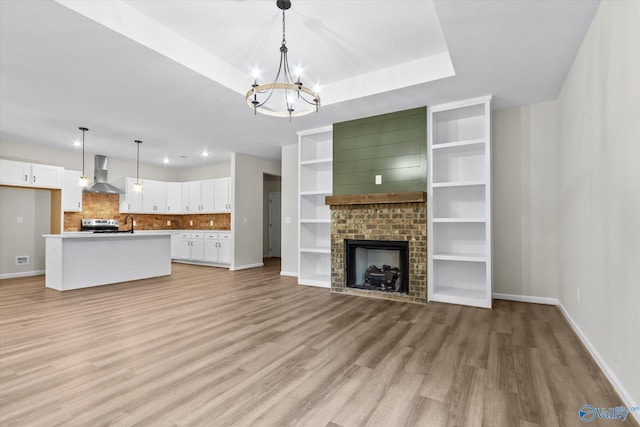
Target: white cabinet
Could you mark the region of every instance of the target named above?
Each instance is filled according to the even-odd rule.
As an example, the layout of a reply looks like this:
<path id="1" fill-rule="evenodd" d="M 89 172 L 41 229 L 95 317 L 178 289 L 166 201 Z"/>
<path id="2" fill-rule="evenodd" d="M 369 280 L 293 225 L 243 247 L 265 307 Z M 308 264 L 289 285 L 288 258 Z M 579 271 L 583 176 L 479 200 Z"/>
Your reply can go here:
<path id="1" fill-rule="evenodd" d="M 123 179 L 123 186 L 124 193 L 120 194 L 120 213 L 141 213 L 143 209 L 143 193 L 134 190 L 134 183 L 136 182 L 136 178 L 131 177 L 127 177 Z M 143 189 L 144 192 L 144 186 Z"/>
<path id="2" fill-rule="evenodd" d="M 491 274 L 491 162 L 490 96 L 429 108 L 428 141 L 429 164 L 428 191 L 430 199 L 428 206 L 428 297 L 430 301 L 446 302 L 490 308 L 492 295 Z"/>
<path id="3" fill-rule="evenodd" d="M 142 213 L 166 213 L 167 209 L 167 183 L 162 181 L 143 179 L 142 204 Z"/>
<path id="4" fill-rule="evenodd" d="M 166 213 L 171 214 L 178 214 L 182 212 L 182 183 L 174 182 L 166 182 Z"/>
<path id="5" fill-rule="evenodd" d="M 208 180 L 203 180 L 201 183 L 201 194 L 200 213 L 210 213 L 214 212 L 215 198 L 215 179 L 210 179 Z"/>
<path id="6" fill-rule="evenodd" d="M 204 261 L 207 262 L 217 264 L 230 264 L 230 241 L 231 237 L 230 233 L 210 232 L 204 232 Z"/>
<path id="7" fill-rule="evenodd" d="M 178 237 L 172 240 L 172 244 L 175 244 L 175 249 L 172 247 L 172 257 L 179 260 L 200 261 L 204 261 L 204 244 L 203 233 L 199 232 L 181 232 Z"/>
<path id="8" fill-rule="evenodd" d="M 214 212 L 218 213 L 229 212 L 231 211 L 230 190 L 230 177 L 224 178 L 218 178 L 214 180 L 215 194 Z"/>
<path id="9" fill-rule="evenodd" d="M 82 174 L 81 171 L 69 170 L 64 170 L 64 182 L 62 192 L 62 204 L 64 212 L 82 212 L 82 201 L 83 187 L 80 186 L 80 178 Z"/>
<path id="10" fill-rule="evenodd" d="M 330 209 L 325 203 L 325 197 L 332 194 L 332 180 L 333 176 L 332 161 L 333 137 L 332 126 L 298 133 L 299 173 L 299 203 L 298 208 L 299 218 L 298 231 L 299 241 L 298 280 L 299 284 L 325 287 L 330 287 L 331 272 L 330 257 Z"/>
<path id="11" fill-rule="evenodd" d="M 0 184 L 15 186 L 23 186 L 39 188 L 45 188 L 62 189 L 64 181 L 64 168 L 55 166 L 35 164 L 0 159 Z"/>
<path id="12" fill-rule="evenodd" d="M 201 213 L 201 197 L 202 181 L 192 181 L 186 183 L 186 204 L 182 206 L 184 207 L 183 213 Z M 185 194 L 183 192 L 183 199 L 185 198 Z M 185 187 L 183 185 L 183 190 Z"/>

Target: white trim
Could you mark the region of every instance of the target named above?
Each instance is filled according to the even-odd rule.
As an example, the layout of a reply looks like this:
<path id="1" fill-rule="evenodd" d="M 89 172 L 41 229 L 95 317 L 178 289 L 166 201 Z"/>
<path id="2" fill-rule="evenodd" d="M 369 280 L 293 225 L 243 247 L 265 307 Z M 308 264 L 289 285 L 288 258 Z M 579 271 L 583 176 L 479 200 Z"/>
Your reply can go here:
<path id="1" fill-rule="evenodd" d="M 25 272 L 13 273 L 0 274 L 0 279 L 5 279 L 22 277 L 35 276 L 41 275 L 45 274 L 45 270 L 37 270 L 33 271 L 29 271 Z"/>
<path id="2" fill-rule="evenodd" d="M 281 271 L 280 274 L 282 276 L 298 277 L 298 273 L 296 272 Z"/>
<path id="3" fill-rule="evenodd" d="M 617 377 L 605 362 L 591 342 L 578 325 L 573 319 L 559 300 L 557 305 L 560 311 L 582 342 L 614 388 L 623 401 L 624 405 L 628 407 L 637 406 L 640 402 L 634 402 L 631 396 L 624 387 Z M 640 412 L 637 411 L 629 413 L 640 423 Z"/>
<path id="4" fill-rule="evenodd" d="M 229 271 L 235 271 L 248 269 L 262 267 L 264 266 L 264 263 L 254 263 L 256 264 L 251 264 L 240 266 L 236 266 L 230 267 Z"/>
<path id="5" fill-rule="evenodd" d="M 512 301 L 521 302 L 541 304 L 550 305 L 559 305 L 559 302 L 557 298 L 540 297 L 534 296 L 519 295 L 511 294 L 493 293 L 492 296 L 495 299 Z"/>

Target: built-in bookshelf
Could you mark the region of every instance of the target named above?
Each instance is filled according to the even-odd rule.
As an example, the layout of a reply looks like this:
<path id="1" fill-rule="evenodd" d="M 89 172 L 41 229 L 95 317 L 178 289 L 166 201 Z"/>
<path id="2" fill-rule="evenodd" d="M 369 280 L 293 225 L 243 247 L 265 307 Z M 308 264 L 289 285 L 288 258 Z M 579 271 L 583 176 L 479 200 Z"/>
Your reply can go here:
<path id="1" fill-rule="evenodd" d="M 428 300 L 491 308 L 491 154 L 490 103 L 491 96 L 468 100 L 429 108 L 428 141 L 429 170 L 428 177 Z"/>
<path id="2" fill-rule="evenodd" d="M 325 203 L 325 197 L 332 194 L 332 183 L 333 173 L 332 168 L 333 134 L 332 127 L 322 128 L 298 132 L 299 177 L 298 234 L 299 241 L 298 284 L 325 287 L 330 287 L 331 273 L 330 250 L 330 209 Z"/>

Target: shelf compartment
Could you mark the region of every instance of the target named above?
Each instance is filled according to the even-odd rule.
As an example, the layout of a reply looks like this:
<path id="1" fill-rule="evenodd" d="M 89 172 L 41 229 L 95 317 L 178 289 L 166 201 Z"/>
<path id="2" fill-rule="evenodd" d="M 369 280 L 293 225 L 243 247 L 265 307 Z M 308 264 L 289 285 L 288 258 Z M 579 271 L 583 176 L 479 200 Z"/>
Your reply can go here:
<path id="1" fill-rule="evenodd" d="M 298 279 L 299 284 L 326 287 L 330 287 L 330 280 L 331 276 L 330 271 L 330 253 L 320 253 L 300 252 L 300 271 Z"/>
<path id="2" fill-rule="evenodd" d="M 322 223 L 300 223 L 300 249 L 305 248 L 308 250 L 330 251 L 330 222 L 324 222 Z"/>
<path id="3" fill-rule="evenodd" d="M 478 298 L 482 298 L 486 297 L 487 288 L 486 287 L 486 263 L 445 260 L 434 260 L 433 265 L 433 293 L 447 293 L 451 295 L 468 296 L 473 295 Z"/>
<path id="4" fill-rule="evenodd" d="M 432 183 L 432 187 L 435 188 L 453 187 L 474 186 L 481 186 L 485 185 L 485 181 L 456 181 L 452 182 L 438 182 Z"/>
<path id="5" fill-rule="evenodd" d="M 476 104 L 474 105 L 466 106 L 443 111 L 437 111 L 433 113 L 433 121 L 432 125 L 434 133 L 434 145 L 442 143 L 448 143 L 467 140 L 479 139 L 485 136 L 485 104 Z"/>
<path id="6" fill-rule="evenodd" d="M 485 256 L 487 243 L 486 236 L 486 223 L 435 223 L 433 230 L 433 254 L 442 254 L 477 257 L 478 256 Z"/>
<path id="7" fill-rule="evenodd" d="M 457 147 L 469 146 L 479 144 L 485 144 L 485 138 L 480 138 L 478 139 L 457 141 L 446 143 L 435 144 L 431 147 L 435 150 L 452 148 Z"/>
<path id="8" fill-rule="evenodd" d="M 332 164 L 328 162 L 324 162 L 320 163 L 314 163 L 300 166 L 300 193 L 318 191 L 324 190 L 330 194 L 332 191 L 332 181 L 333 177 Z"/>
<path id="9" fill-rule="evenodd" d="M 455 146 L 450 148 L 432 151 L 432 156 L 433 168 L 432 173 L 434 183 L 445 182 L 470 181 L 484 181 L 486 178 L 486 156 L 484 144 L 474 144 L 463 146 Z"/>
<path id="10" fill-rule="evenodd" d="M 471 218 L 465 217 L 457 218 L 440 217 L 436 218 L 433 218 L 432 221 L 434 223 L 486 223 L 486 222 L 485 218 Z"/>
<path id="11" fill-rule="evenodd" d="M 300 200 L 300 221 L 314 219 L 319 220 L 330 220 L 330 210 L 329 206 L 325 204 L 325 194 L 315 194 L 313 195 L 301 195 Z"/>
<path id="12" fill-rule="evenodd" d="M 308 161 L 313 161 L 317 159 L 331 159 L 332 157 L 333 142 L 332 137 L 332 130 L 321 132 L 316 134 L 302 135 L 300 138 L 300 160 L 301 164 Z"/>
<path id="13" fill-rule="evenodd" d="M 486 198 L 484 185 L 478 185 L 474 186 L 461 186 L 439 187 L 434 188 L 432 201 L 433 207 L 433 214 L 435 218 L 484 218 L 486 214 Z"/>
<path id="14" fill-rule="evenodd" d="M 459 261 L 472 262 L 486 262 L 486 256 L 482 254 L 470 254 L 464 255 L 454 254 L 440 253 L 436 253 L 432 256 L 434 260 Z"/>

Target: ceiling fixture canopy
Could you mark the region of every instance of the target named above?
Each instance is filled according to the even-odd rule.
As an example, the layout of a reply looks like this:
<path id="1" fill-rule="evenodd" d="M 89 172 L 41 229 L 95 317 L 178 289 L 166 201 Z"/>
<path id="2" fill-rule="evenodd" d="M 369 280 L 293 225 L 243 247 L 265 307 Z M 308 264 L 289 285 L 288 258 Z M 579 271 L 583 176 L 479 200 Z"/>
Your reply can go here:
<path id="1" fill-rule="evenodd" d="M 280 49 L 280 61 L 277 73 L 273 83 L 257 84 L 257 72 L 254 72 L 254 82 L 245 97 L 247 104 L 254 110 L 254 114 L 259 113 L 276 117 L 296 117 L 305 115 L 318 111 L 320 104 L 320 97 L 317 91 L 304 86 L 301 80 L 300 71 L 296 72 L 296 78 L 293 77 L 289 67 L 285 33 L 285 11 L 291 7 L 291 0 L 276 0 L 277 5 L 282 11 L 282 39 Z"/>

